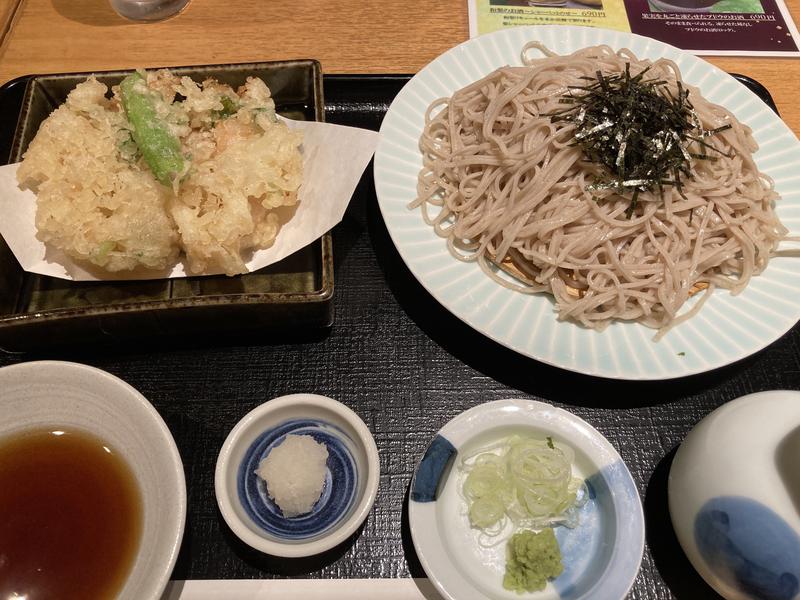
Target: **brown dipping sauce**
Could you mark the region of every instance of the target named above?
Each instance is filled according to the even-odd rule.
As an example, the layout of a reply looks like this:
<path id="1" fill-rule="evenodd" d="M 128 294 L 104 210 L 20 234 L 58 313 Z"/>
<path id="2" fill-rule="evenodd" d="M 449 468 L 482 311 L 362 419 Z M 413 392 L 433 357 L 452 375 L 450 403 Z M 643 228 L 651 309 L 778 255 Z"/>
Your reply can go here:
<path id="1" fill-rule="evenodd" d="M 106 444 L 96 437 L 77 431 L 62 432 L 54 426 L 48 430 L 31 431 L 0 439 L 0 598 L 80 600 L 113 598 L 122 588 L 131 568 L 139 546 L 142 529 L 142 505 L 140 493 L 130 467 Z"/>

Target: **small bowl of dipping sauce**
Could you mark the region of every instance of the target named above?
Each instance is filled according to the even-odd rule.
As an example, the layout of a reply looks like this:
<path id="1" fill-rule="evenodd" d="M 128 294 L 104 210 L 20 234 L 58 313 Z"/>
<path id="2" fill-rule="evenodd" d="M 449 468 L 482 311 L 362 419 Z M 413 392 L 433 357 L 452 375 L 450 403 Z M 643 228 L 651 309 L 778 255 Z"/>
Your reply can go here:
<path id="1" fill-rule="evenodd" d="M 38 361 L 0 368 L 0 515 L 0 598 L 26 598 L 159 600 L 170 577 L 182 539 L 186 509 L 185 479 L 179 453 L 167 426 L 147 399 L 121 379 L 95 368 L 70 362 Z"/>
<path id="2" fill-rule="evenodd" d="M 215 490 L 221 514 L 235 535 L 251 547 L 273 556 L 288 557 L 312 556 L 333 548 L 347 540 L 365 520 L 376 498 L 380 471 L 377 447 L 369 430 L 359 416 L 344 404 L 323 396 L 303 393 L 275 398 L 255 408 L 234 426 L 223 445 L 217 461 L 215 476 Z"/>

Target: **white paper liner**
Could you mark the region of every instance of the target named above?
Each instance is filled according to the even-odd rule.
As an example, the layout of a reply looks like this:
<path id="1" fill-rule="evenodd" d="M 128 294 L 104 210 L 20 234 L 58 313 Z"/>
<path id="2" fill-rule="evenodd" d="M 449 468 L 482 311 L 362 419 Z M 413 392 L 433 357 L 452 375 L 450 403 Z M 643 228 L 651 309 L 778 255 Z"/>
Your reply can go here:
<path id="1" fill-rule="evenodd" d="M 293 217 L 283 225 L 273 245 L 266 249 L 256 251 L 246 265 L 250 272 L 260 269 L 278 261 L 304 247 L 320 237 L 341 221 L 354 191 L 377 146 L 379 134 L 374 131 L 319 122 L 296 121 L 283 119 L 289 127 L 303 130 L 303 179 L 296 211 Z M 35 216 L 36 198 L 34 192 L 19 189 L 16 178 L 17 163 L 0 167 L 0 233 L 25 271 L 75 281 L 120 280 L 135 280 L 186 277 L 185 262 L 180 262 L 170 271 L 139 270 L 110 273 L 84 263 L 77 263 L 60 251 L 47 246 L 36 238 Z M 208 272 L 202 274 L 209 275 L 218 273 Z"/>

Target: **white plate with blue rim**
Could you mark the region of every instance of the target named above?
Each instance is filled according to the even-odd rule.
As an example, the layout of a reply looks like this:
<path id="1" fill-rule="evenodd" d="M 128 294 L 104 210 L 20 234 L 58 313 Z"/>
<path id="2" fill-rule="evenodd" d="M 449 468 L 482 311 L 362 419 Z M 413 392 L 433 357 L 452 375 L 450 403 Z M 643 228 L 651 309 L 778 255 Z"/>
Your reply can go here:
<path id="1" fill-rule="evenodd" d="M 488 600 L 519 599 L 521 595 L 503 588 L 502 582 L 505 569 L 505 542 L 487 548 L 479 543 L 480 532 L 470 526 L 465 504 L 459 492 L 458 459 L 486 445 L 513 434 L 525 434 L 541 439 L 551 437 L 555 443 L 570 446 L 574 451 L 573 475 L 585 479 L 589 497 L 579 510 L 579 523 L 573 529 L 558 525 L 554 531 L 561 551 L 564 571 L 541 591 L 523 596 L 538 600 L 621 600 L 627 595 L 639 571 L 644 547 L 644 518 L 639 494 L 630 472 L 613 446 L 593 427 L 568 411 L 538 401 L 509 399 L 482 404 L 460 414 L 443 427 L 427 449 L 413 477 L 408 507 L 410 528 L 415 549 L 426 573 L 439 592 L 448 600 Z"/>
<path id="2" fill-rule="evenodd" d="M 418 146 L 428 106 L 436 99 L 448 96 L 505 65 L 521 65 L 520 51 L 527 42 L 538 40 L 560 55 L 589 46 L 605 44 L 615 49 L 628 48 L 640 58 L 668 58 L 677 64 L 685 81 L 698 87 L 706 98 L 724 106 L 751 129 L 760 149 L 753 157 L 761 171 L 772 178 L 781 197 L 776 206 L 777 215 L 791 232 L 800 231 L 800 187 L 795 158 L 800 152 L 800 143 L 794 133 L 758 96 L 728 74 L 696 56 L 656 40 L 626 32 L 587 27 L 548 25 L 514 27 L 473 38 L 447 51 L 418 72 L 395 97 L 381 125 L 381 140 L 374 156 L 374 175 L 377 199 L 386 227 L 401 257 L 417 280 L 443 307 L 477 331 L 511 350 L 554 366 L 581 373 L 615 379 L 660 380 L 701 373 L 727 365 L 751 355 L 777 340 L 800 320 L 800 304 L 795 300 L 800 283 L 800 263 L 795 256 L 778 256 L 736 296 L 719 289 L 707 301 L 697 315 L 667 332 L 659 342 L 653 342 L 654 330 L 635 322 L 614 322 L 601 333 L 568 321 L 558 321 L 551 298 L 544 294 L 522 294 L 503 287 L 485 275 L 477 263 L 454 260 L 446 243 L 410 204 L 415 198 L 423 158 Z"/>

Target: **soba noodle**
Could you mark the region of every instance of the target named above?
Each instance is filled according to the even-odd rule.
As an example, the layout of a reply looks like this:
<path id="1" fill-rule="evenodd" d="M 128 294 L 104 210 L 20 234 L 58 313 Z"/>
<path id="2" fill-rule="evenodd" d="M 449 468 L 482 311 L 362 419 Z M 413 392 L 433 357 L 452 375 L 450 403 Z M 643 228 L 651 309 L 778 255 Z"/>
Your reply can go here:
<path id="1" fill-rule="evenodd" d="M 786 231 L 772 209 L 777 198 L 771 179 L 758 171 L 751 154 L 758 149 L 749 129 L 723 108 L 706 101 L 695 88 L 682 84 L 705 131 L 730 123 L 731 127 L 707 139 L 720 153 L 712 160 L 690 159 L 691 176 L 682 180 L 682 194 L 673 186 L 641 192 L 633 215 L 625 215 L 631 204 L 630 195 L 591 187 L 603 168 L 587 160 L 573 141 L 575 124 L 551 121 L 548 115 L 564 107 L 558 102 L 570 86 L 582 85 L 599 70 L 606 74 L 621 74 L 629 63 L 632 76 L 651 66 L 646 76 L 665 80 L 674 92 L 682 78 L 676 64 L 668 60 L 642 61 L 627 50 L 614 51 L 606 46 L 585 48 L 567 56 L 557 56 L 535 42 L 522 49 L 523 67 L 505 67 L 429 106 L 420 145 L 425 160 L 418 182 L 418 197 L 409 207 L 420 207 L 425 220 L 446 240 L 451 253 L 460 260 L 477 262 L 486 273 L 501 284 L 525 293 L 544 292 L 553 295 L 558 316 L 600 330 L 614 320 L 635 321 L 661 330 L 693 315 L 715 287 L 738 293 L 764 268 Z M 511 262 L 520 275 L 513 280 L 497 270 L 501 261 Z M 691 295 L 703 289 L 707 290 L 691 310 L 680 310 Z M 528 59 L 531 49 L 541 50 L 545 58 Z"/>

